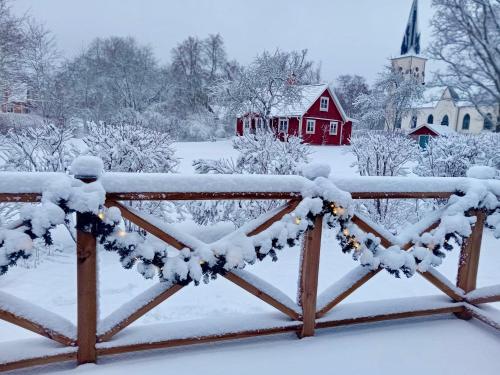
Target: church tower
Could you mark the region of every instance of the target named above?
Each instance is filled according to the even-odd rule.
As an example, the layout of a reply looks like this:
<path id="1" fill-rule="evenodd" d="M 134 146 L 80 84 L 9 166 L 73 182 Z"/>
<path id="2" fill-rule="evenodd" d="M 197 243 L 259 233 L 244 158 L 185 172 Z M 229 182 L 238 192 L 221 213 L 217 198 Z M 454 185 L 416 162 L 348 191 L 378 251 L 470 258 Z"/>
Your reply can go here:
<path id="1" fill-rule="evenodd" d="M 413 0 L 413 2 L 401 47 L 400 56 L 391 59 L 393 69 L 407 75 L 412 75 L 418 79 L 423 84 L 425 84 L 425 66 L 427 59 L 420 55 L 420 33 L 418 29 L 418 0 Z"/>

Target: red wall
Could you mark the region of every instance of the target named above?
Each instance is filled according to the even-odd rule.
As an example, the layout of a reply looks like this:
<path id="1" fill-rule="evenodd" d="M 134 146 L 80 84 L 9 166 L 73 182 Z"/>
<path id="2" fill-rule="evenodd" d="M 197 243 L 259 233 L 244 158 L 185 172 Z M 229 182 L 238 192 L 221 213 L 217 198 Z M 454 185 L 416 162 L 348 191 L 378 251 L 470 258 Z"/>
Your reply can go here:
<path id="1" fill-rule="evenodd" d="M 328 90 L 326 90 L 315 102 L 304 115 L 300 124 L 300 118 L 294 117 L 289 118 L 288 134 L 299 136 L 299 125 L 302 129 L 302 137 L 305 143 L 317 145 L 348 145 L 352 130 L 352 122 L 348 121 L 343 123 L 341 114 Z M 306 127 L 307 119 L 314 119 L 316 122 L 314 134 L 306 134 Z M 329 102 L 328 111 L 320 111 L 320 99 L 325 96 L 329 97 Z M 336 135 L 329 135 L 329 127 L 330 121 L 338 121 L 338 129 Z M 238 118 L 236 126 L 236 135 L 243 135 L 243 123 L 242 118 Z M 273 130 L 278 131 L 279 118 L 274 118 L 271 123 Z M 255 130 L 255 119 L 251 123 L 251 128 Z"/>
<path id="2" fill-rule="evenodd" d="M 437 134 L 430 129 L 425 126 L 424 126 L 419 129 L 411 133 L 410 136 L 411 137 L 417 141 L 418 141 L 418 136 L 421 135 L 428 135 L 432 137 L 438 136 L 438 134 Z"/>
<path id="3" fill-rule="evenodd" d="M 303 119 L 302 130 L 304 141 L 311 144 L 320 145 L 332 145 L 349 144 L 347 140 L 349 139 L 351 132 L 352 125 L 350 122 L 343 124 L 341 114 L 328 90 L 325 91 L 308 110 L 304 115 Z M 306 134 L 306 129 L 307 119 L 312 119 L 316 121 L 315 132 L 314 134 Z M 330 121 L 339 121 L 337 135 L 329 135 L 329 127 Z M 329 99 L 328 111 L 320 111 L 320 103 L 321 97 L 325 97 L 326 95 Z"/>

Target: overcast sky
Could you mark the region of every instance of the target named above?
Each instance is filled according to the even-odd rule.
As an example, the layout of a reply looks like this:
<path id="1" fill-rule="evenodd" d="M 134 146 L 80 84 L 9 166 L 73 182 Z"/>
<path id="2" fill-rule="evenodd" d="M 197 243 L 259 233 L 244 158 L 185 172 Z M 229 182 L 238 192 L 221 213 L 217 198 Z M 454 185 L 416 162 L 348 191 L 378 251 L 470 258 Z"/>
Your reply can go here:
<path id="1" fill-rule="evenodd" d="M 323 79 L 330 82 L 340 74 L 360 74 L 372 81 L 390 57 L 398 55 L 412 0 L 201 0 L 15 0 L 14 5 L 17 12 L 28 11 L 55 34 L 58 46 L 65 56 L 70 57 L 80 51 L 95 37 L 118 36 L 133 36 L 139 41 L 152 47 L 160 61 L 165 62 L 169 60 L 171 50 L 178 42 L 191 35 L 203 37 L 211 33 L 220 33 L 224 38 L 228 56 L 246 64 L 258 53 L 265 49 L 308 49 L 312 59 L 321 63 Z M 429 23 L 432 13 L 429 0 L 419 0 L 419 23 L 422 36 L 422 46 L 426 48 L 430 37 Z"/>

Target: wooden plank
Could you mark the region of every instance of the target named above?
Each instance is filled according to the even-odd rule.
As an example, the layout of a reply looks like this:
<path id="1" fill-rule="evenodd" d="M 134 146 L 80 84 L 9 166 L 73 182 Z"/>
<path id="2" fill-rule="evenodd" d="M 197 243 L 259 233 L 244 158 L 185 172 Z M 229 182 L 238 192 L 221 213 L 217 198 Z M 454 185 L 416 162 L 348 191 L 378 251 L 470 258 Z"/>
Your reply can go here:
<path id="1" fill-rule="evenodd" d="M 447 285 L 439 278 L 432 272 L 436 271 L 432 269 L 426 272 L 417 271 L 419 274 L 451 298 L 457 302 L 460 302 L 464 300 L 464 297 L 456 293 L 456 291 L 449 286 Z"/>
<path id="2" fill-rule="evenodd" d="M 439 314 L 458 313 L 465 310 L 464 306 L 460 305 L 455 306 L 445 307 L 440 308 L 420 310 L 416 310 L 401 312 L 359 317 L 319 322 L 316 324 L 316 328 L 326 328 L 365 323 L 370 323 L 396 319 L 401 319 Z"/>
<path id="3" fill-rule="evenodd" d="M 486 303 L 500 302 L 500 295 L 492 295 L 494 296 L 480 297 L 472 299 L 467 299 L 467 302 L 471 304 L 476 305 Z"/>
<path id="4" fill-rule="evenodd" d="M 225 273 L 224 277 L 235 284 L 247 291 L 258 298 L 282 312 L 294 320 L 300 320 L 300 315 L 295 311 L 286 306 L 265 292 L 256 287 L 252 284 L 243 279 L 237 275 L 230 272 L 226 274 Z"/>
<path id="5" fill-rule="evenodd" d="M 486 324 L 491 327 L 497 330 L 500 330 L 500 322 L 494 320 L 490 318 L 485 314 L 482 314 L 479 308 L 475 308 L 474 306 L 470 306 L 470 307 L 466 306 L 466 311 L 475 318 Z"/>
<path id="6" fill-rule="evenodd" d="M 316 312 L 316 317 L 320 318 L 364 284 L 381 271 L 382 269 L 380 268 L 374 271 L 368 271 L 366 275 L 362 277 L 320 310 Z M 385 244 L 387 247 L 392 246 L 392 242 L 386 238 L 368 224 L 355 215 L 356 219 L 356 224 L 365 232 L 374 234 L 381 239 L 381 244 Z M 463 300 L 463 298 L 459 296 L 445 284 L 432 275 L 426 276 L 419 272 L 423 276 L 441 290 L 448 295 L 458 297 L 457 301 Z M 438 224 L 438 222 L 432 224 L 420 233 L 420 235 L 435 228 Z M 400 247 L 405 250 L 409 250 L 412 246 L 413 243 L 409 242 Z"/>
<path id="7" fill-rule="evenodd" d="M 77 355 L 75 351 L 74 353 L 67 353 L 52 355 L 41 357 L 25 359 L 17 361 L 5 363 L 0 364 L 0 372 L 10 371 L 24 368 L 29 367 L 36 366 L 45 365 L 58 362 L 63 362 L 73 360 L 76 358 Z"/>
<path id="8" fill-rule="evenodd" d="M 96 238 L 90 233 L 78 230 L 76 243 L 77 253 L 77 311 L 78 353 L 77 358 L 79 364 L 96 362 L 96 353 L 95 349 L 97 320 L 97 263 Z M 77 228 L 82 219 L 81 214 L 77 213 L 76 218 Z"/>
<path id="9" fill-rule="evenodd" d="M 41 200 L 41 194 L 39 193 L 0 193 L 0 202 L 11 203 L 32 202 L 37 202 Z"/>
<path id="10" fill-rule="evenodd" d="M 300 202 L 300 200 L 293 199 L 289 201 L 284 207 L 283 209 L 278 212 L 269 219 L 247 234 L 247 236 L 253 236 L 258 234 L 269 228 L 271 225 L 280 220 L 286 215 L 294 211 Z"/>
<path id="11" fill-rule="evenodd" d="M 354 199 L 426 199 L 437 198 L 446 199 L 450 197 L 455 192 L 351 192 L 351 197 Z"/>
<path id="12" fill-rule="evenodd" d="M 361 230 L 367 233 L 371 233 L 377 237 L 381 239 L 381 245 L 386 248 L 387 248 L 393 245 L 393 243 L 378 231 L 372 227 L 357 215 L 353 215 L 352 219 L 351 219 L 353 223 L 357 225 Z"/>
<path id="13" fill-rule="evenodd" d="M 477 288 L 476 285 L 482 237 L 484 224 L 486 219 L 486 215 L 484 211 L 478 209 L 474 209 L 469 211 L 470 214 L 476 216 L 477 220 L 473 227 L 471 235 L 463 241 L 460 253 L 456 285 L 467 293 Z M 468 311 L 455 314 L 458 318 L 467 320 L 472 318 L 473 315 Z"/>
<path id="14" fill-rule="evenodd" d="M 118 201 L 139 200 L 272 200 L 301 199 L 300 192 L 132 192 L 114 192 L 107 195 L 109 199 Z M 455 192 L 351 192 L 352 199 L 423 199 L 438 198 L 445 199 L 450 197 Z"/>
<path id="15" fill-rule="evenodd" d="M 115 192 L 106 194 L 110 200 L 120 201 L 165 200 L 272 200 L 301 199 L 300 192 L 238 192 L 234 193 L 222 192 Z M 455 192 L 373 192 L 351 192 L 352 199 L 425 199 L 436 198 L 445 199 L 450 197 Z M 36 202 L 41 200 L 41 193 L 0 193 L 0 202 Z"/>
<path id="16" fill-rule="evenodd" d="M 218 335 L 200 336 L 181 339 L 176 339 L 156 342 L 144 343 L 112 347 L 102 348 L 97 349 L 99 355 L 111 355 L 146 350 L 166 348 L 190 345 L 206 343 L 217 342 L 248 338 L 297 331 L 303 324 L 298 322 L 296 325 L 287 326 L 285 327 L 269 328 L 258 330 L 245 331 L 226 333 Z"/>
<path id="17" fill-rule="evenodd" d="M 322 229 L 323 215 L 317 215 L 314 220 L 314 228 L 311 230 L 307 230 L 304 236 L 301 259 L 299 289 L 298 295 L 299 299 L 298 303 L 302 308 L 302 317 L 303 325 L 298 334 L 300 338 L 314 335 L 318 281 Z"/>
<path id="18" fill-rule="evenodd" d="M 108 208 L 113 206 L 119 208 L 123 217 L 128 220 L 135 224 L 144 229 L 156 237 L 162 240 L 176 249 L 181 250 L 187 247 L 189 247 L 179 241 L 175 238 L 154 225 L 150 223 L 138 215 L 130 211 L 126 206 L 119 202 L 107 199 L 105 204 Z"/>
<path id="19" fill-rule="evenodd" d="M 416 271 L 424 278 L 435 286 L 444 293 L 450 297 L 454 300 L 458 302 L 463 301 L 463 297 L 458 294 L 451 288 L 440 280 L 432 271 L 426 272 Z M 381 245 L 387 248 L 394 245 L 390 240 L 383 236 L 383 235 L 360 218 L 358 216 L 354 215 L 352 219 L 353 223 L 357 225 L 363 232 L 371 233 L 377 237 L 381 239 Z M 425 231 L 420 234 L 427 232 L 434 229 L 439 225 L 439 221 L 429 226 Z M 403 244 L 402 249 L 409 250 L 413 245 L 410 241 L 409 243 Z"/>
<path id="20" fill-rule="evenodd" d="M 19 316 L 7 311 L 0 310 L 0 319 L 8 322 L 43 336 L 60 343 L 66 346 L 76 346 L 76 341 L 70 338 L 63 334 L 47 328 L 40 324 L 31 321 L 23 317 Z"/>
<path id="21" fill-rule="evenodd" d="M 322 317 L 333 308 L 350 295 L 356 290 L 372 278 L 382 270 L 380 267 L 379 269 L 372 271 L 368 269 L 366 275 L 361 278 L 357 281 L 350 287 L 340 294 L 334 299 L 329 303 L 323 307 L 323 308 L 316 312 L 316 318 L 320 318 Z"/>
<path id="22" fill-rule="evenodd" d="M 152 300 L 132 313 L 128 317 L 121 321 L 110 330 L 102 334 L 97 336 L 97 341 L 100 342 L 108 341 L 110 339 L 116 334 L 148 312 L 170 297 L 183 288 L 183 286 L 179 285 L 174 285 L 157 296 Z"/>
<path id="23" fill-rule="evenodd" d="M 183 201 L 186 200 L 284 200 L 300 198 L 300 193 L 294 192 L 139 192 L 135 193 L 125 192 L 114 192 L 107 194 L 108 199 L 116 201 L 157 200 Z"/>

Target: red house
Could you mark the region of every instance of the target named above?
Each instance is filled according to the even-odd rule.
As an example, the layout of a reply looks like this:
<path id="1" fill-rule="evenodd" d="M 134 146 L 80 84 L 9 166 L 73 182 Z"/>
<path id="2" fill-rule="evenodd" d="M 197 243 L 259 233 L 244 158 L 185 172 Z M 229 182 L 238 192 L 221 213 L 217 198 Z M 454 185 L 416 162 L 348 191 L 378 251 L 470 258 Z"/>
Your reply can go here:
<path id="1" fill-rule="evenodd" d="M 327 84 L 315 84 L 302 86 L 302 98 L 300 102 L 278 108 L 272 110 L 268 125 L 279 135 L 293 135 L 302 137 L 305 143 L 317 145 L 348 145 L 352 129 L 352 119 L 347 117 L 334 93 Z M 253 133 L 257 130 L 264 127 L 263 119 L 254 114 L 247 114 L 237 118 L 236 127 L 236 134 L 241 136 L 245 133 Z"/>

